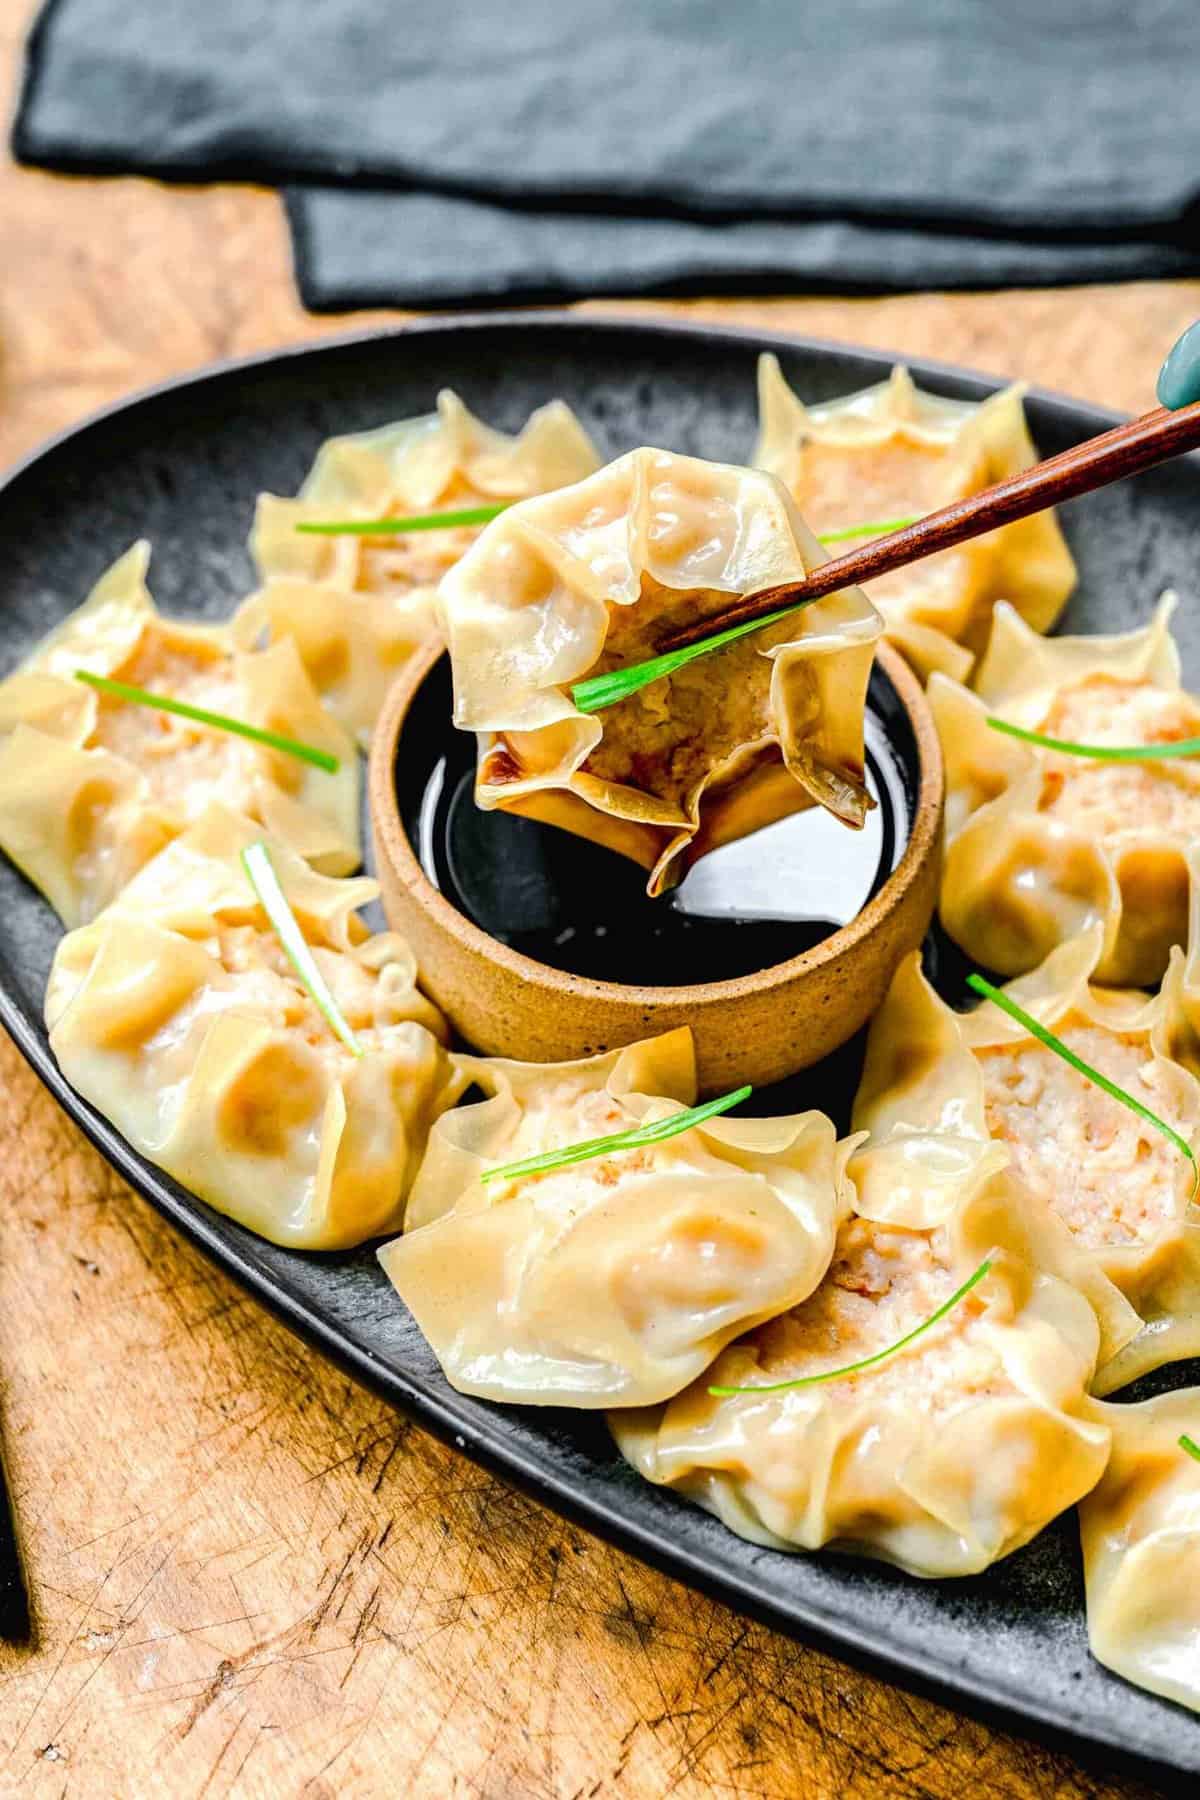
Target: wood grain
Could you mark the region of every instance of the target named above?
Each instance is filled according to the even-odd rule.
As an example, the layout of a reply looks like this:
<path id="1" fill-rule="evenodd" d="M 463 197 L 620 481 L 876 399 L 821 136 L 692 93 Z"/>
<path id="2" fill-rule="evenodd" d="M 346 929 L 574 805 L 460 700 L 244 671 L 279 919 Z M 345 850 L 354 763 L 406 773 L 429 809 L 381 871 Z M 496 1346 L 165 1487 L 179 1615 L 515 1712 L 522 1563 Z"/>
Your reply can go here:
<path id="1" fill-rule="evenodd" d="M 734 1616 L 584 1535 L 425 1437 L 301 1346 L 206 1264 L 110 1174 L 4 1041 L 0 1058 L 0 1404 L 34 1582 L 39 1641 L 33 1653 L 0 1652 L 0 1796 L 228 1796 L 478 1796 L 493 1800 L 645 1795 L 868 1796 L 873 1800 L 1108 1798 L 1134 1790 L 859 1674 Z M 58 179 L 0 167 L 0 461 L 125 391 L 214 358 L 345 327 L 305 317 L 294 298 L 279 204 L 263 192 Z M 669 310 L 931 354 L 1053 384 L 1130 410 L 1146 407 L 1162 352 L 1200 310 L 1200 283 L 1059 293 L 683 304 Z M 12 70 L 30 0 L 0 0 L 0 52 Z"/>

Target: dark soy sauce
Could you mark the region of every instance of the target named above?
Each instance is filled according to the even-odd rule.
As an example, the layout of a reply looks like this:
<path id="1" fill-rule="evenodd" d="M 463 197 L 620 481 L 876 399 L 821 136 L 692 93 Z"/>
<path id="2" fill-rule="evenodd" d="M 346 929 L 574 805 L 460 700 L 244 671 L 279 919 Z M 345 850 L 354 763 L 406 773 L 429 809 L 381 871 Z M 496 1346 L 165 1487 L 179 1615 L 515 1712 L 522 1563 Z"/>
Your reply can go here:
<path id="1" fill-rule="evenodd" d="M 801 954 L 854 918 L 895 869 L 909 837 L 919 781 L 917 750 L 906 715 L 889 681 L 877 667 L 872 676 L 866 729 L 868 786 L 877 803 L 863 831 L 853 831 L 815 807 L 711 853 L 696 864 L 679 887 L 659 900 L 646 897 L 646 872 L 626 858 L 560 829 L 500 812 L 483 812 L 474 804 L 475 740 L 452 727 L 449 671 L 444 658 L 424 682 L 399 745 L 395 779 L 405 828 L 427 875 L 451 903 L 489 935 L 538 961 L 581 976 L 640 985 L 665 986 L 739 977 Z"/>

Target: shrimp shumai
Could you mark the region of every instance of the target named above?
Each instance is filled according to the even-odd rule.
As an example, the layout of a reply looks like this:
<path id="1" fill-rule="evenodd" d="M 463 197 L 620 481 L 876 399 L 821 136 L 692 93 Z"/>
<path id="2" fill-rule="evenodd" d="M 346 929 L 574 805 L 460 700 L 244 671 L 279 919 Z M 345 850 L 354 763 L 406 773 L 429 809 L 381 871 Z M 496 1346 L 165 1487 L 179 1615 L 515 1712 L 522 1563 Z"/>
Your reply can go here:
<path id="1" fill-rule="evenodd" d="M 939 906 L 943 926 L 970 957 L 1007 976 L 1034 969 L 1054 946 L 1097 923 L 1103 932 L 1095 979 L 1120 986 L 1146 986 L 1162 978 L 1172 945 L 1185 941 L 1188 902 L 1187 847 L 1200 832 L 1200 761 L 1160 756 L 1141 761 L 1086 756 L 1025 743 L 988 725 L 988 716 L 1060 741 L 1095 748 L 1157 746 L 1200 736 L 1200 701 L 1182 688 L 1179 655 L 1168 628 L 1174 599 L 1166 596 L 1149 626 L 1117 635 L 1040 638 L 1009 606 L 998 605 L 989 647 L 971 691 L 939 674 L 931 678 L 928 691 L 946 762 L 946 851 Z"/>
<path id="2" fill-rule="evenodd" d="M 263 833 L 247 819 L 215 807 L 141 870 L 110 909 L 60 941 L 44 1000 L 51 1047 L 66 1078 L 145 1156 L 214 1207 L 276 1243 L 304 1249 L 341 1249 L 396 1227 L 434 1120 L 462 1091 L 462 1081 L 445 1049 L 442 1017 L 417 988 L 415 965 L 405 942 L 394 933 L 370 934 L 356 912 L 379 892 L 370 878 L 337 880 L 318 875 L 277 840 L 267 845 L 284 896 L 358 1051 L 338 1038 L 296 972 L 242 865 L 241 853 Z"/>
<path id="3" fill-rule="evenodd" d="M 149 858 L 199 818 L 213 799 L 246 814 L 326 874 L 344 875 L 359 865 L 358 759 L 354 742 L 323 705 L 290 642 L 258 652 L 238 652 L 227 626 L 174 621 L 159 614 L 145 585 L 150 546 L 139 541 L 104 574 L 83 605 L 67 617 L 0 686 L 0 847 L 41 890 L 69 927 L 94 917 Z M 73 678 L 80 669 L 265 729 L 333 755 L 339 766 L 331 773 L 287 753 L 88 687 Z"/>
<path id="4" fill-rule="evenodd" d="M 1004 1148 L 1018 1177 L 1066 1229 L 1082 1262 L 1117 1289 L 1127 1304 L 1119 1335 L 1104 1343 L 1094 1391 L 1110 1392 L 1151 1368 L 1200 1351 L 1200 1228 L 1192 1208 L 1193 1164 L 1177 1145 L 987 1000 L 965 1015 L 953 1012 L 924 979 L 915 953 L 902 964 L 872 1025 L 854 1122 L 871 1131 L 873 1147 L 863 1154 L 875 1194 L 897 1191 L 897 1159 L 914 1140 L 936 1146 L 942 1159 L 976 1153 L 985 1142 Z M 1102 947 L 1099 926 L 1055 950 L 1034 972 L 1007 985 L 1005 993 L 1076 1056 L 1170 1127 L 1185 1144 L 1200 1145 L 1200 1084 L 1187 1064 L 1197 980 L 1194 962 L 1177 949 L 1161 993 L 1098 987 L 1091 978 Z"/>
<path id="5" fill-rule="evenodd" d="M 1097 1406 L 1097 1412 L 1112 1429 L 1112 1456 L 1102 1481 L 1079 1505 L 1088 1631 L 1092 1652 L 1100 1662 L 1133 1683 L 1200 1713 L 1200 1463 L 1181 1439 L 1200 1446 L 1200 1389 L 1192 1386 L 1136 1404 Z"/>
<path id="6" fill-rule="evenodd" d="M 405 1235 L 379 1252 L 384 1267 L 455 1388 L 497 1401 L 594 1408 L 664 1399 L 690 1381 L 734 1334 L 813 1290 L 829 1262 L 837 1222 L 846 1206 L 845 1153 L 828 1118 L 816 1112 L 772 1119 L 715 1117 L 653 1144 L 618 1149 L 574 1164 L 484 1182 L 486 1170 L 667 1118 L 694 1101 L 696 1077 L 691 1033 L 685 1028 L 584 1061 L 550 1065 L 463 1058 L 462 1067 L 488 1097 L 440 1118 L 407 1210 Z"/>
<path id="7" fill-rule="evenodd" d="M 781 1549 L 815 1549 L 828 1544 L 876 1556 L 924 1577 L 972 1575 L 1021 1546 L 1095 1484 L 1105 1467 L 1110 1433 L 1084 1410 L 1101 1334 L 1096 1311 L 1055 1261 L 1058 1241 L 1040 1208 L 995 1162 L 980 1161 L 948 1196 L 942 1171 L 931 1170 L 935 1193 L 912 1188 L 915 1204 L 882 1221 L 856 1211 L 841 1224 L 830 1271 L 810 1297 L 735 1340 L 697 1380 L 663 1407 L 615 1411 L 609 1420 L 621 1452 L 648 1480 L 677 1490 L 753 1542 Z M 956 1295 L 987 1262 L 987 1272 L 952 1305 Z M 915 1332 L 914 1340 L 891 1357 L 885 1353 Z"/>
<path id="8" fill-rule="evenodd" d="M 572 687 L 580 680 L 644 661 L 660 651 L 669 632 L 718 612 L 735 596 L 802 578 L 826 557 L 778 481 L 765 474 L 643 447 L 575 485 L 514 507 L 496 520 L 443 580 L 438 596 L 453 665 L 456 725 L 478 734 L 477 803 L 554 823 L 627 855 L 647 870 L 652 895 L 674 885 L 704 851 L 816 803 L 858 827 L 871 803 L 864 782 L 864 703 L 880 621 L 861 591 L 843 590 L 689 664 L 601 712 L 583 713 L 573 704 Z"/>
<path id="9" fill-rule="evenodd" d="M 776 357 L 764 354 L 759 363 L 760 436 L 754 463 L 778 475 L 815 531 L 848 531 L 855 525 L 923 515 L 1017 473 L 1036 461 L 1018 385 L 978 403 L 945 398 L 919 388 L 905 368 L 896 366 L 889 379 L 863 391 L 806 406 L 788 386 Z M 1052 511 L 1045 511 L 881 577 L 870 584 L 870 596 L 883 615 L 888 636 L 922 675 L 936 669 L 963 680 L 986 639 L 995 600 L 1007 598 L 1034 629 L 1045 632 L 1053 625 L 1075 584 L 1075 564 Z"/>
<path id="10" fill-rule="evenodd" d="M 561 400 L 539 408 L 515 437 L 491 428 L 472 415 L 455 393 L 447 389 L 439 394 L 435 413 L 326 441 L 296 497 L 260 495 L 250 545 L 262 582 L 235 619 L 234 630 L 245 645 L 291 638 L 314 684 L 336 716 L 365 742 L 394 676 L 413 652 L 437 632 L 433 595 L 441 578 L 478 536 L 478 527 L 462 526 L 398 534 L 326 536 L 297 532 L 296 525 L 332 519 L 362 520 L 468 509 L 489 503 L 507 503 L 575 482 L 598 467 L 600 459 L 578 419 Z"/>

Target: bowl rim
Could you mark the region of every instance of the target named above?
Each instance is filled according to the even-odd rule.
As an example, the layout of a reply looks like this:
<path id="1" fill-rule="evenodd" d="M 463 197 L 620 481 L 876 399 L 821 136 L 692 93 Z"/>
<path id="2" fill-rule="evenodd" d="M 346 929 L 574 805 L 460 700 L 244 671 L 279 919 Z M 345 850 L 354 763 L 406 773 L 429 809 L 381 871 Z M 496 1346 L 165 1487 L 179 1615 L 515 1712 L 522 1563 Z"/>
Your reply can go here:
<path id="1" fill-rule="evenodd" d="M 401 817 L 393 772 L 404 722 L 420 688 L 448 650 L 440 635 L 418 650 L 393 682 L 372 734 L 367 771 L 368 808 L 379 856 L 437 928 L 456 939 L 467 954 L 487 959 L 514 979 L 575 1000 L 640 1008 L 715 1007 L 732 999 L 774 991 L 813 977 L 841 962 L 881 929 L 901 907 L 939 850 L 945 791 L 944 761 L 934 720 L 921 683 L 901 654 L 882 637 L 876 645 L 875 661 L 895 690 L 913 729 L 919 772 L 917 799 L 908 840 L 898 863 L 879 889 L 853 919 L 801 954 L 743 975 L 715 981 L 659 986 L 628 984 L 572 974 L 502 944 L 455 907 L 430 880 L 412 846 Z"/>

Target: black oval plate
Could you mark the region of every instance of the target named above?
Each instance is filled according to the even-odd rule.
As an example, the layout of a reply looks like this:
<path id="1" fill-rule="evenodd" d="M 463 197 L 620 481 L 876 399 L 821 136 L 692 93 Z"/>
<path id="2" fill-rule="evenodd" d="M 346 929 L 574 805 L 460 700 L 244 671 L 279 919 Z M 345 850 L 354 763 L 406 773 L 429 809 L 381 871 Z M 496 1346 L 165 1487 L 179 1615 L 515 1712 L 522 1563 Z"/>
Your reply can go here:
<path id="1" fill-rule="evenodd" d="M 8 671 L 138 535 L 153 540 L 152 591 L 167 613 L 224 618 L 253 582 L 246 541 L 257 491 L 293 492 L 323 438 L 429 410 L 438 385 L 451 384 L 489 422 L 516 428 L 534 406 L 561 394 L 609 455 L 648 442 L 721 460 L 746 459 L 755 440 L 755 356 L 772 348 L 805 397 L 825 399 L 884 377 L 890 358 L 841 346 L 687 326 L 595 320 L 555 314 L 490 315 L 434 320 L 396 332 L 319 344 L 217 368 L 128 401 L 60 437 L 16 469 L 0 487 L 0 672 Z M 615 1455 L 601 1419 L 557 1410 L 501 1409 L 454 1393 L 367 1248 L 349 1255 L 303 1256 L 267 1245 L 204 1206 L 144 1160 L 64 1083 L 51 1057 L 40 1013 L 44 983 L 59 933 L 48 905 L 0 858 L 0 1018 L 45 1084 L 123 1177 L 292 1327 L 442 1437 L 596 1531 L 743 1610 L 918 1686 L 1084 1750 L 1100 1746 L 1158 1774 L 1200 1773 L 1200 1721 L 1110 1675 L 1088 1656 L 1073 1516 L 981 1578 L 924 1584 L 877 1564 L 829 1555 L 791 1556 L 752 1547 L 676 1497 L 642 1483 Z M 1200 465 L 1194 457 L 1070 505 L 1063 518 L 1082 572 L 1066 629 L 1122 629 L 1146 619 L 1161 588 L 1176 584 L 1191 599 L 1199 565 Z M 1116 422 L 1111 413 L 1033 391 L 1027 409 L 1042 454 L 1049 455 Z M 976 399 L 1001 384 L 935 364 L 913 363 L 918 378 L 937 392 Z M 1186 603 L 1175 624 L 1192 686 L 1200 685 L 1200 624 Z M 826 1071 L 830 1106 L 844 1119 L 857 1071 L 852 1053 Z"/>

